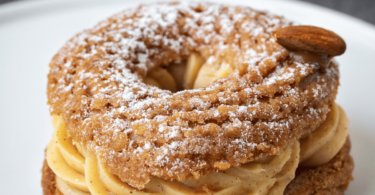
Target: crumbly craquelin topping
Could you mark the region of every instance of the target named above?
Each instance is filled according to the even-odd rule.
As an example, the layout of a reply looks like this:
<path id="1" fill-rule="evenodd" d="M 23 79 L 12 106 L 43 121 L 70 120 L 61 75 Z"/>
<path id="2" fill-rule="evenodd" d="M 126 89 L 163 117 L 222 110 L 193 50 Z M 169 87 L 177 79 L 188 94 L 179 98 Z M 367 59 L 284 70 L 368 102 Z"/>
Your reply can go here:
<path id="1" fill-rule="evenodd" d="M 336 95 L 339 77 L 337 63 L 331 62 L 323 71 L 317 63 L 305 63 L 293 57 L 293 53 L 280 46 L 271 35 L 274 30 L 291 24 L 281 17 L 272 15 L 245 7 L 226 6 L 206 3 L 189 3 L 183 2 L 146 5 L 126 10 L 103 21 L 93 28 L 80 33 L 67 42 L 50 63 L 50 72 L 48 76 L 48 101 L 52 115 L 62 115 L 67 125 L 68 131 L 73 140 L 93 149 L 112 173 L 117 175 L 125 182 L 140 189 L 154 176 L 166 179 L 182 180 L 237 166 L 263 156 L 276 154 L 292 140 L 313 129 L 323 122 Z M 143 77 L 154 68 L 184 61 L 191 52 L 199 52 L 208 62 L 218 67 L 228 65 L 236 71 L 229 76 L 215 81 L 205 88 L 193 90 L 186 90 L 174 93 L 141 83 Z"/>

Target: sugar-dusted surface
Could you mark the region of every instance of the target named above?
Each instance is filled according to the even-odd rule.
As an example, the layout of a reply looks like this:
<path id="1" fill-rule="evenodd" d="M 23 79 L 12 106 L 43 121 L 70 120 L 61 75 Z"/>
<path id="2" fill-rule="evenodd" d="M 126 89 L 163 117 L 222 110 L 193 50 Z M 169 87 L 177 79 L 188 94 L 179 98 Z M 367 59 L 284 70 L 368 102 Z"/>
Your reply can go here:
<path id="1" fill-rule="evenodd" d="M 52 60 L 48 86 L 48 96 L 52 114 L 62 114 L 68 126 L 69 132 L 75 141 L 86 143 L 92 147 L 106 164 L 111 172 L 118 175 L 122 180 L 138 188 L 142 188 L 152 175 L 166 179 L 176 179 L 181 180 L 244 163 L 265 155 L 276 154 L 292 140 L 306 131 L 312 130 L 324 120 L 330 103 L 335 99 L 338 83 L 338 74 L 337 65 L 333 63 L 323 72 L 319 71 L 317 64 L 302 63 L 291 60 L 289 52 L 277 44 L 271 36 L 273 29 L 290 24 L 281 18 L 256 11 L 249 8 L 202 4 L 158 4 L 122 12 L 71 39 Z M 218 66 L 225 64 L 231 65 L 237 71 L 228 77 L 214 82 L 205 89 L 182 91 L 174 94 L 143 84 L 140 79 L 149 69 L 185 59 L 191 51 L 198 51 L 209 61 Z"/>

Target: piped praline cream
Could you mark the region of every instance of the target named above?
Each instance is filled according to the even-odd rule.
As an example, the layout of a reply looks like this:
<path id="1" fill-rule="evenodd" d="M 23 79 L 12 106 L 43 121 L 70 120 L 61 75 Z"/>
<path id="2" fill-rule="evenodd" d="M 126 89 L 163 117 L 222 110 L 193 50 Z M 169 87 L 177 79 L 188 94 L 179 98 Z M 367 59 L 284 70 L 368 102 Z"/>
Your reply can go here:
<path id="1" fill-rule="evenodd" d="M 325 121 L 336 96 L 339 76 L 337 63 L 331 61 L 323 66 L 318 62 L 296 59 L 297 52 L 288 50 L 277 42 L 271 32 L 292 25 L 281 17 L 261 12 L 245 7 L 198 3 L 177 2 L 146 5 L 126 10 L 75 36 L 63 47 L 50 63 L 51 68 L 48 77 L 48 101 L 52 115 L 60 116 L 64 122 L 67 136 L 83 151 L 88 151 L 87 158 L 100 163 L 123 182 L 139 190 L 146 189 L 154 177 L 164 181 L 186 181 L 190 179 L 198 179 L 210 174 L 237 168 L 243 164 L 255 162 L 269 156 L 279 156 L 303 135 L 316 129 Z M 173 64 L 181 63 L 195 53 L 205 62 L 192 70 L 200 69 L 198 73 L 191 74 L 194 79 L 179 81 L 168 71 Z M 52 144 L 50 148 L 62 151 L 60 157 L 64 157 L 64 147 Z M 189 86 L 196 89 L 178 91 L 181 87 L 181 82 L 183 87 Z M 63 179 L 62 175 L 55 169 L 56 175 Z M 90 164 L 85 162 L 84 173 Z M 82 190 L 87 190 L 83 185 L 77 185 Z M 75 166 L 71 160 L 69 166 Z M 187 65 L 186 74 L 190 71 Z M 203 190 L 211 190 L 206 186 Z"/>

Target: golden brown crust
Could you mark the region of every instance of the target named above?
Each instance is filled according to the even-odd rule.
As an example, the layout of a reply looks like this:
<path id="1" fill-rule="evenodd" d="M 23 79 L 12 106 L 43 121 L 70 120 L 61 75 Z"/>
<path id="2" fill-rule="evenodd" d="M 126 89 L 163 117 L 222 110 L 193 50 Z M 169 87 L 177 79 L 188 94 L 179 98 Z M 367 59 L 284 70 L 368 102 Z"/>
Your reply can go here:
<path id="1" fill-rule="evenodd" d="M 354 167 L 354 162 L 352 158 L 349 154 L 351 148 L 351 144 L 349 138 L 347 138 L 347 141 L 339 152 L 332 160 L 325 164 L 315 168 L 307 168 L 309 169 L 298 168 L 297 171 L 296 177 L 287 187 L 284 194 L 287 195 L 313 195 L 317 194 L 322 195 L 342 195 L 347 188 L 349 184 L 353 179 L 352 174 Z"/>
<path id="2" fill-rule="evenodd" d="M 347 188 L 350 182 L 353 180 L 352 173 L 354 167 L 354 163 L 352 158 L 349 153 L 351 147 L 349 137 L 345 144 L 336 156 L 330 161 L 328 163 L 315 168 L 311 168 L 303 170 L 297 170 L 296 178 L 288 185 L 283 195 L 339 195 L 344 194 L 344 192 Z M 55 183 L 55 175 L 48 166 L 49 165 L 45 162 L 42 170 L 43 174 L 42 184 L 44 195 L 60 195 L 62 192 L 55 192 L 56 188 Z M 204 190 L 199 191 L 203 192 Z"/>
<path id="3" fill-rule="evenodd" d="M 43 190 L 43 195 L 58 195 L 58 193 L 56 193 L 56 188 L 55 175 L 48 165 L 46 160 L 44 160 L 43 167 L 41 171 L 42 173 L 42 178 L 41 183 Z"/>
<path id="4" fill-rule="evenodd" d="M 170 180 L 182 180 L 220 170 L 221 164 L 226 168 L 238 166 L 263 156 L 276 154 L 293 140 L 308 131 L 312 131 L 323 122 L 336 96 L 339 77 L 337 63 L 330 63 L 322 72 L 317 64 L 300 62 L 292 58 L 292 54 L 277 43 L 270 33 L 274 30 L 290 24 L 283 18 L 256 11 L 246 7 L 236 7 L 201 3 L 170 3 L 168 4 L 145 5 L 135 9 L 129 9 L 110 18 L 91 29 L 79 34 L 68 42 L 51 61 L 48 79 L 48 99 L 52 115 L 62 115 L 67 126 L 68 134 L 77 142 L 94 149 L 97 155 L 113 174 L 118 175 L 122 180 L 139 189 L 143 188 L 152 176 Z M 205 59 L 214 65 L 229 64 L 235 72 L 229 76 L 216 81 L 206 88 L 173 93 L 143 84 L 141 78 L 154 67 L 167 66 L 171 63 L 183 60 L 193 51 L 200 53 Z"/>

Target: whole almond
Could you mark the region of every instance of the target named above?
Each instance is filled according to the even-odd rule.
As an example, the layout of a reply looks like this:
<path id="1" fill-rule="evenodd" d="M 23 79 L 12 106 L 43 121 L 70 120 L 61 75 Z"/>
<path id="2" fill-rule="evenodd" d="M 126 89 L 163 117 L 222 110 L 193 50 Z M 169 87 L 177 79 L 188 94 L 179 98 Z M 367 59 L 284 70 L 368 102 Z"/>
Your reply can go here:
<path id="1" fill-rule="evenodd" d="M 321 54 L 327 54 L 330 56 L 338 56 L 344 53 L 346 49 L 346 44 L 344 40 L 339 36 L 333 32 L 325 29 L 313 26 L 304 26 L 290 26 L 278 29 L 273 34 L 279 44 L 290 50 L 311 52 Z"/>

